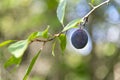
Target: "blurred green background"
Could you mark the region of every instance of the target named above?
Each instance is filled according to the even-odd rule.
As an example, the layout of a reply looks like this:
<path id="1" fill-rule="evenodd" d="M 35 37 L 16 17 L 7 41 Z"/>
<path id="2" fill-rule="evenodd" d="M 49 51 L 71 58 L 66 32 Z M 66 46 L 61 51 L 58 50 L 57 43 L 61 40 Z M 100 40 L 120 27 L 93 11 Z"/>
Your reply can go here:
<path id="1" fill-rule="evenodd" d="M 61 53 L 62 53 L 59 46 L 59 42 L 55 48 L 55 57 L 52 56 L 51 51 L 52 42 L 47 43 L 47 44 L 42 52 L 42 53 L 36 63 L 30 75 L 28 80 L 120 80 L 120 47 L 120 1 L 118 0 L 111 0 L 109 4 L 110 5 L 105 5 L 96 10 L 89 18 L 89 22 L 86 24 L 86 28 L 90 34 L 92 41 L 93 46 L 92 49 L 91 53 L 87 56 L 83 56 L 79 54 L 76 54 L 72 52 L 71 53 L 66 50 L 63 56 Z M 0 0 L 0 42 L 10 39 L 15 40 L 27 39 L 25 38 L 31 33 L 35 31 L 40 31 L 44 30 L 47 26 L 48 25 L 50 25 L 50 30 L 48 31 L 52 34 L 60 32 L 62 29 L 62 27 L 56 16 L 56 11 L 58 4 L 59 0 Z M 7 48 L 8 47 L 0 48 L 0 80 L 22 80 L 22 79 L 29 64 L 31 60 L 34 55 L 39 49 L 42 43 L 34 42 L 29 47 L 25 53 L 21 62 L 20 66 L 11 66 L 6 69 L 4 68 L 4 64 L 8 59 L 11 55 L 8 51 Z M 67 0 L 67 5 L 65 17 L 65 25 L 70 21 L 79 17 L 80 18 L 90 11 L 91 8 L 88 3 L 92 1 L 90 0 Z M 94 0 L 94 5 L 97 5 L 106 0 Z"/>

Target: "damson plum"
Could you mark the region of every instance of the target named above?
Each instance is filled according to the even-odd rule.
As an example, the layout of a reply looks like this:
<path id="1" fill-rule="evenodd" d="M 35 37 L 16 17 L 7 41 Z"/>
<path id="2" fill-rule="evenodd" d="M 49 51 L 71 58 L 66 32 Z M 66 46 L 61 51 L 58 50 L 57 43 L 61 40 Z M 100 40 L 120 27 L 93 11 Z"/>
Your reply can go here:
<path id="1" fill-rule="evenodd" d="M 85 47 L 88 41 L 88 36 L 84 29 L 79 29 L 77 30 L 72 34 L 71 39 L 72 44 L 75 48 L 80 49 Z"/>
<path id="2" fill-rule="evenodd" d="M 93 47 L 92 46 L 92 41 L 90 36 L 87 30 L 83 29 L 83 31 L 85 31 L 88 37 L 88 39 L 87 44 L 83 47 L 85 48 L 78 49 L 74 47 L 72 43 L 72 39 L 71 39 L 74 32 L 80 29 L 79 27 L 77 28 L 73 28 L 69 29 L 66 33 L 66 37 L 67 43 L 66 48 L 66 52 L 73 54 L 81 54 L 79 55 L 85 56 L 91 53 Z"/>

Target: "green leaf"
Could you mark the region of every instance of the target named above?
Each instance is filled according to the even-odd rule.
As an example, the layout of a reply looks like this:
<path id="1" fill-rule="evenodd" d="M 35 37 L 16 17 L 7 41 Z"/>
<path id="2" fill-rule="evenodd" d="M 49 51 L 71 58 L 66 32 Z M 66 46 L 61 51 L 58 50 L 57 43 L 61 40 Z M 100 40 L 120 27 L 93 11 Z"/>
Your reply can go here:
<path id="1" fill-rule="evenodd" d="M 83 19 L 76 19 L 72 21 L 66 25 L 62 32 L 64 32 L 71 28 L 75 27 L 77 24 L 83 22 Z"/>
<path id="2" fill-rule="evenodd" d="M 35 63 L 37 59 L 40 54 L 41 50 L 32 58 L 32 60 L 29 66 L 23 79 L 23 80 L 27 80 L 28 77 L 33 67 L 33 66 Z"/>
<path id="3" fill-rule="evenodd" d="M 28 38 L 29 41 L 35 40 L 34 39 L 42 36 L 42 32 L 34 32 L 31 34 L 30 35 Z"/>
<path id="4" fill-rule="evenodd" d="M 29 42 L 28 44 L 28 40 L 22 40 L 17 42 L 13 44 L 11 44 L 8 48 L 8 49 L 14 57 L 19 58 L 23 55 L 28 46 Z"/>
<path id="5" fill-rule="evenodd" d="M 55 49 L 56 41 L 55 41 L 52 46 L 52 55 L 55 56 L 54 49 Z"/>
<path id="6" fill-rule="evenodd" d="M 61 48 L 63 52 L 64 52 L 64 51 L 66 47 L 66 35 L 65 34 L 61 34 L 59 37 L 60 43 Z"/>
<path id="7" fill-rule="evenodd" d="M 0 47 L 2 47 L 10 44 L 11 43 L 15 42 L 15 40 L 9 40 L 5 41 L 1 43 L 0 42 Z"/>
<path id="8" fill-rule="evenodd" d="M 48 34 L 49 26 L 42 32 L 42 37 L 47 38 L 48 38 Z"/>
<path id="9" fill-rule="evenodd" d="M 5 62 L 4 67 L 6 68 L 14 64 L 19 65 L 22 59 L 20 58 L 16 58 L 13 56 L 11 57 Z"/>
<path id="10" fill-rule="evenodd" d="M 57 16 L 59 20 L 61 23 L 62 25 L 63 23 L 63 21 L 65 13 L 66 4 L 66 0 L 60 0 L 57 10 Z"/>

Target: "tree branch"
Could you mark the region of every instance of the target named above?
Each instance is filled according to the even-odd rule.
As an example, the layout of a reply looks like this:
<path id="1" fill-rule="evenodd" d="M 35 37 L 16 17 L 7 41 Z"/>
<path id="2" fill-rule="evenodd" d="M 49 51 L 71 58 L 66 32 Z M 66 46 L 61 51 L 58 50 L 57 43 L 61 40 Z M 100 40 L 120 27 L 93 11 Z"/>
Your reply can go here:
<path id="1" fill-rule="evenodd" d="M 107 0 L 105 1 L 100 4 L 96 6 L 94 6 L 90 3 L 89 2 L 90 6 L 91 4 L 92 10 L 89 12 L 82 18 L 84 21 L 83 25 L 85 25 L 86 21 L 87 23 L 88 17 L 89 15 L 98 8 L 103 5 L 108 3 L 110 0 Z M 62 33 L 61 31 L 60 33 L 53 35 L 53 37 L 49 39 L 42 40 L 40 39 L 36 39 L 30 42 L 36 42 L 34 41 L 43 42 L 48 42 L 53 40 L 57 37 L 59 37 Z"/>
<path id="2" fill-rule="evenodd" d="M 46 42 L 52 41 L 53 40 L 61 35 L 63 30 L 57 34 L 54 34 L 53 37 L 47 39 L 41 40 L 43 39 L 35 39 L 32 41 L 31 42 L 31 43 L 36 41 L 41 42 L 43 42 L 43 44 L 39 51 L 38 50 L 38 54 L 34 57 L 33 58 L 31 63 L 29 67 L 28 68 L 29 71 L 26 73 L 25 77 L 25 79 L 24 80 L 28 79 L 26 77 L 27 76 L 28 76 L 30 72 L 31 71 L 33 66 L 35 63 L 35 62 L 37 59 L 40 53 L 39 53 L 42 49 L 43 51 L 44 45 L 45 47 Z M 109 2 L 111 0 L 108 0 L 96 6 L 94 6 L 91 4 L 90 4 L 92 7 L 92 10 L 88 13 L 82 18 L 84 21 L 83 25 L 84 24 L 88 21 L 87 20 L 89 15 L 98 8 L 103 5 Z M 63 26 L 64 26 L 64 25 L 63 24 Z M 64 29 L 64 28 L 63 27 L 63 29 Z"/>
<path id="3" fill-rule="evenodd" d="M 31 42 L 31 43 L 36 41 L 39 42 L 45 42 L 45 43 L 53 40 L 57 37 L 58 37 L 63 33 L 61 32 L 57 34 L 54 34 L 52 38 L 44 39 L 36 39 L 32 41 Z"/>

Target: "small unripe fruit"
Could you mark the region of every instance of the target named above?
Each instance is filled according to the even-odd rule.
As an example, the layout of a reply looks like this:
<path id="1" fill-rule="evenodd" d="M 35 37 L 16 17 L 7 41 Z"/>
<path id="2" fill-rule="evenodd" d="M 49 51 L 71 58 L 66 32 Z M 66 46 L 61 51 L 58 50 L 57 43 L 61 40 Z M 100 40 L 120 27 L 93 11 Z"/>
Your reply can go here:
<path id="1" fill-rule="evenodd" d="M 75 48 L 80 49 L 85 47 L 88 41 L 88 36 L 84 29 L 79 29 L 77 30 L 72 34 L 71 39 L 72 44 Z"/>

